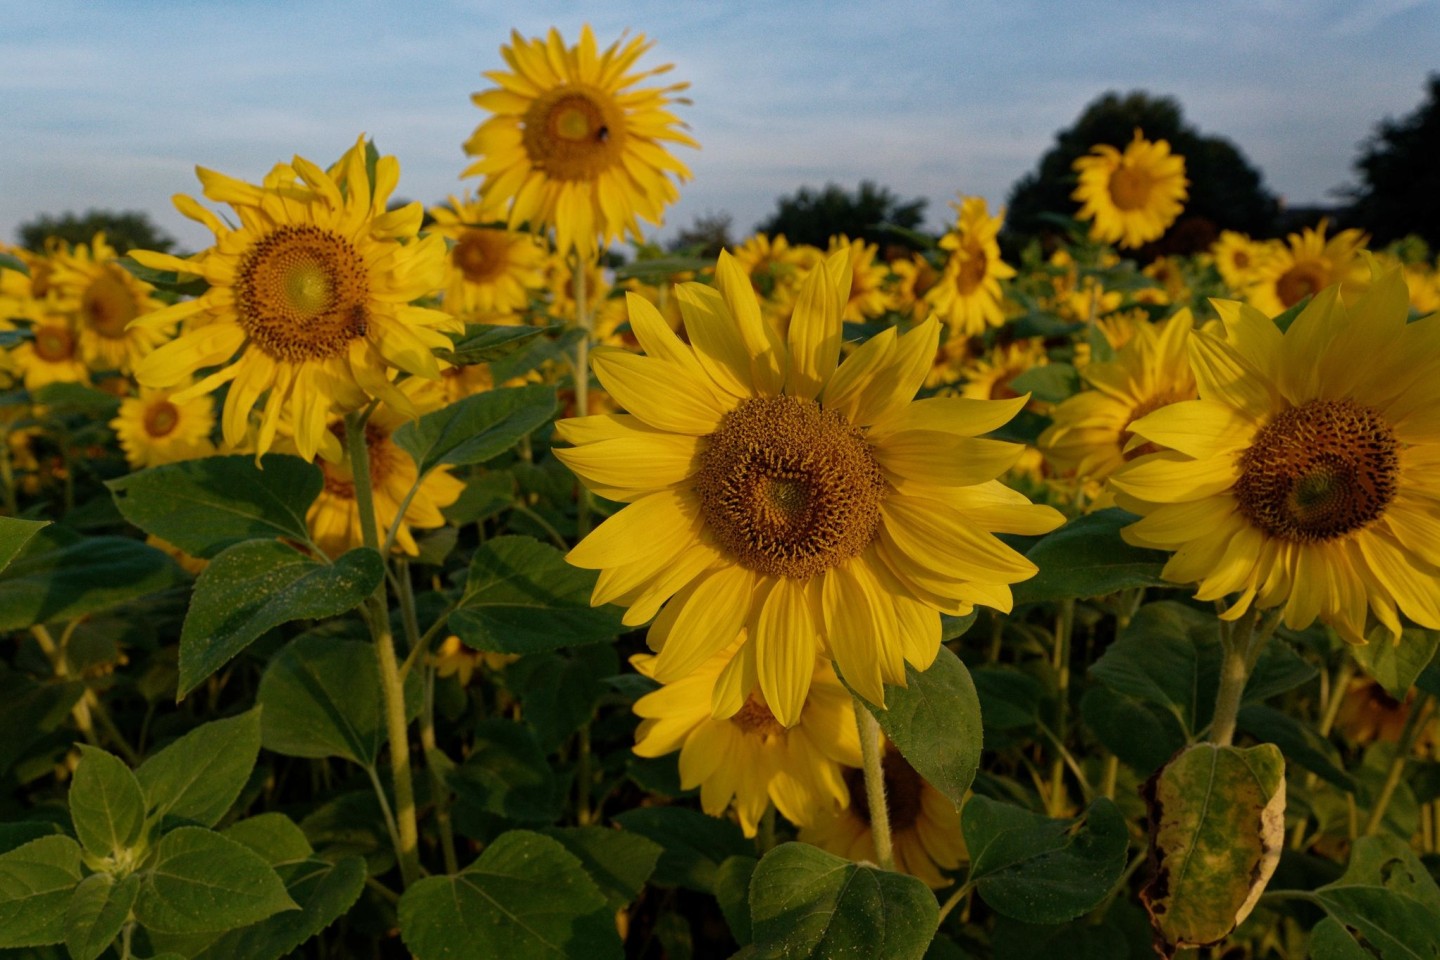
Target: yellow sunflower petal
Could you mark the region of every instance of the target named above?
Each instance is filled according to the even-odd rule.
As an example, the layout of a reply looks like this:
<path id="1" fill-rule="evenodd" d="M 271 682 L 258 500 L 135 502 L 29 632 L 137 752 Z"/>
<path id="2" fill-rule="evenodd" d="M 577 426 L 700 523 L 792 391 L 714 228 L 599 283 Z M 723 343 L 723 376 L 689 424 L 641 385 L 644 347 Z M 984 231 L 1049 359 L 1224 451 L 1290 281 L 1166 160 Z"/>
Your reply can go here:
<path id="1" fill-rule="evenodd" d="M 780 578 L 775 584 L 759 613 L 754 638 L 758 682 L 773 715 L 785 727 L 794 726 L 799 720 L 812 679 L 819 632 L 807 582 Z"/>

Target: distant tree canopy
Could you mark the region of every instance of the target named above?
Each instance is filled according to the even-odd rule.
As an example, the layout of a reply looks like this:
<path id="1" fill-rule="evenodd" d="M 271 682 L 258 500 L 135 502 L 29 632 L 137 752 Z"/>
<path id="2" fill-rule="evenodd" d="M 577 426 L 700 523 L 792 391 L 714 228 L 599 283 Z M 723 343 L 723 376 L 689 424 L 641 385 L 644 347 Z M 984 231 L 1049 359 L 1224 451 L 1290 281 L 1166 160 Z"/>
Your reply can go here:
<path id="1" fill-rule="evenodd" d="M 1401 119 L 1388 118 L 1378 124 L 1373 135 L 1360 145 L 1360 154 L 1353 165 L 1362 183 L 1350 192 L 1355 201 L 1347 221 L 1370 232 L 1376 244 L 1384 244 L 1411 234 L 1419 235 L 1434 249 L 1440 246 L 1440 73 L 1427 78 L 1427 100 Z"/>
<path id="2" fill-rule="evenodd" d="M 1006 229 L 1012 240 L 1038 235 L 1051 229 L 1041 218 L 1042 213 L 1073 214 L 1079 206 L 1070 196 L 1078 181 L 1071 164 L 1097 144 L 1107 144 L 1123 149 L 1138 127 L 1148 140 L 1168 140 L 1172 150 L 1185 158 L 1190 193 L 1183 216 L 1155 246 L 1166 248 L 1155 252 L 1187 252 L 1205 246 L 1221 229 L 1232 229 L 1263 237 L 1274 235 L 1279 207 L 1276 198 L 1263 186 L 1261 175 L 1234 144 L 1220 137 L 1204 136 L 1184 120 L 1178 101 L 1137 91 L 1122 95 L 1112 90 L 1091 103 L 1070 128 L 1057 132 L 1055 145 L 1041 158 L 1038 169 L 1022 177 L 1013 187 L 1008 202 Z"/>
<path id="3" fill-rule="evenodd" d="M 176 241 L 155 225 L 145 213 L 136 211 L 114 211 L 91 209 L 82 214 L 66 213 L 59 216 L 41 215 L 20 225 L 17 234 L 20 246 L 40 252 L 47 237 L 57 237 L 71 244 L 91 242 L 97 232 L 104 231 L 108 242 L 122 255 L 135 248 L 168 252 Z"/>
<path id="4" fill-rule="evenodd" d="M 803 186 L 796 194 L 779 197 L 774 214 L 756 226 L 758 231 L 771 235 L 783 234 L 791 244 L 808 244 L 824 248 L 832 236 L 843 234 L 851 238 L 861 238 L 883 246 L 905 242 L 902 236 L 878 228 L 882 224 L 890 224 L 912 231 L 922 225 L 927 199 L 921 198 L 903 201 L 888 189 L 867 180 L 853 193 L 831 182 L 818 191 Z"/>
<path id="5" fill-rule="evenodd" d="M 693 252 L 695 256 L 707 259 L 717 259 L 722 249 L 732 249 L 735 245 L 731 236 L 733 218 L 730 214 L 710 212 L 696 217 L 690 226 L 678 230 L 675 236 L 666 246 L 672 252 Z"/>

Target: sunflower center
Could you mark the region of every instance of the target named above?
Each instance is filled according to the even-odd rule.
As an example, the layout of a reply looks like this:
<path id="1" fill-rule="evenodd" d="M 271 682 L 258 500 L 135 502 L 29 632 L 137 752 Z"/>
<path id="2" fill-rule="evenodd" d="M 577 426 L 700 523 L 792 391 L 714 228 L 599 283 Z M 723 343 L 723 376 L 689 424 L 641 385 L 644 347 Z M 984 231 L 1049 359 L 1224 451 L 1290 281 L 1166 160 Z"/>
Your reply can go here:
<path id="1" fill-rule="evenodd" d="M 81 298 L 81 314 L 88 326 L 101 336 L 111 339 L 124 339 L 126 325 L 138 315 L 138 306 L 132 293 L 125 283 L 108 269 L 88 285 Z"/>
<path id="2" fill-rule="evenodd" d="M 378 491 L 397 466 L 397 448 L 390 442 L 388 433 L 374 423 L 367 423 L 365 429 L 365 441 L 367 450 L 372 491 Z M 322 470 L 325 491 L 340 499 L 355 500 L 354 473 L 349 462 L 334 464 L 322 457 L 315 460 Z M 347 441 L 344 420 L 338 420 L 329 425 L 330 431 L 339 439 L 343 447 Z"/>
<path id="3" fill-rule="evenodd" d="M 885 787 L 887 813 L 892 831 L 901 831 L 913 827 L 921 817 L 924 781 L 899 752 L 892 750 L 886 753 L 882 761 L 882 768 Z M 869 799 L 865 787 L 863 769 L 847 768 L 843 777 L 850 794 L 851 810 L 869 826 L 871 822 Z"/>
<path id="4" fill-rule="evenodd" d="M 726 415 L 702 452 L 695 482 L 703 518 L 721 547 L 742 566 L 764 575 L 806 579 L 859 554 L 869 545 L 877 529 L 887 484 L 861 432 L 843 417 L 810 401 L 785 396 L 748 399 Z"/>
<path id="5" fill-rule="evenodd" d="M 153 438 L 161 438 L 170 434 L 179 425 L 180 415 L 178 408 L 169 401 L 163 401 L 147 408 L 143 417 L 143 426 L 147 434 Z"/>
<path id="6" fill-rule="evenodd" d="M 490 229 L 469 229 L 462 234 L 452 252 L 452 261 L 469 283 L 484 284 L 493 282 L 505 273 L 507 245 L 504 232 Z"/>
<path id="7" fill-rule="evenodd" d="M 1390 427 L 1376 411 L 1347 400 L 1315 400 L 1277 415 L 1257 433 L 1251 446 L 1239 458 L 1240 475 L 1234 489 L 1240 513 L 1257 528 L 1278 539 L 1302 542 L 1326 541 L 1361 528 L 1380 517 L 1397 492 L 1399 445 Z"/>
<path id="8" fill-rule="evenodd" d="M 238 322 L 252 341 L 273 359 L 294 362 L 318 361 L 342 354 L 349 342 L 367 334 L 369 277 L 367 265 L 348 239 L 330 230 L 312 225 L 285 225 L 273 231 L 247 250 L 238 267 L 234 288 Z"/>
<path id="9" fill-rule="evenodd" d="M 988 261 L 985 252 L 977 246 L 969 246 L 965 252 L 965 256 L 960 265 L 956 280 L 956 286 L 959 293 L 963 296 L 968 296 L 974 293 L 983 283 L 987 274 Z"/>
<path id="10" fill-rule="evenodd" d="M 68 361 L 73 357 L 75 345 L 74 337 L 67 328 L 46 326 L 34 328 L 34 345 L 35 353 L 41 360 L 51 363 L 58 363 Z"/>
<path id="11" fill-rule="evenodd" d="M 1148 172 L 1137 167 L 1122 165 L 1111 174 L 1109 182 L 1109 191 L 1114 205 L 1122 211 L 1133 211 L 1145 207 L 1152 189 L 1152 179 Z"/>
<path id="12" fill-rule="evenodd" d="M 1276 282 L 1276 295 L 1287 309 L 1309 296 L 1313 295 L 1328 285 L 1328 273 L 1321 263 L 1311 261 L 1304 261 L 1295 264 L 1283 273 Z"/>
<path id="13" fill-rule="evenodd" d="M 623 119 L 612 99 L 600 92 L 584 86 L 568 85 L 559 87 L 536 99 L 526 112 L 523 120 L 522 143 L 533 165 L 553 179 L 589 182 L 621 162 L 624 133 Z"/>
<path id="14" fill-rule="evenodd" d="M 744 733 L 765 737 L 785 732 L 784 728 L 775 718 L 767 705 L 752 694 L 741 708 L 729 720 Z"/>

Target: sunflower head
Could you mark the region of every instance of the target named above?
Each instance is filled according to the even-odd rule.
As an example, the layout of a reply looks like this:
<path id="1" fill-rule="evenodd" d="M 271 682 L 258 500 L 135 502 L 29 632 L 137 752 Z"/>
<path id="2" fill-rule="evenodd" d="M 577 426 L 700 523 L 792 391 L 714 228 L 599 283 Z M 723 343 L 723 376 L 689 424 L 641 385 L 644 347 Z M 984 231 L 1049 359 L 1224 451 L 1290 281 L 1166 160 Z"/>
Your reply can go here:
<path id="1" fill-rule="evenodd" d="M 1078 218 L 1092 221 L 1091 236 L 1095 239 L 1133 249 L 1160 237 L 1179 215 L 1188 194 L 1184 158 L 1172 154 L 1167 140 L 1149 141 L 1138 128 L 1131 143 L 1122 151 L 1105 143 L 1092 147 L 1091 153 L 1076 160 L 1073 165 L 1080 181 L 1071 198 L 1082 203 Z"/>

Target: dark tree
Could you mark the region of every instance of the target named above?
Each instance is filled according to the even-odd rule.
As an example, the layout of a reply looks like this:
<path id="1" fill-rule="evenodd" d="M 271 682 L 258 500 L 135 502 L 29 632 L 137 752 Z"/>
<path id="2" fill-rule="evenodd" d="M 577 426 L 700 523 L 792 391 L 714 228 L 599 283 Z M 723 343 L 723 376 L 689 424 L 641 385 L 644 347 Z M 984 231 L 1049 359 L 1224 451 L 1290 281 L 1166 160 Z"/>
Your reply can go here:
<path id="1" fill-rule="evenodd" d="M 832 236 L 841 234 L 886 246 L 905 242 L 902 235 L 880 228 L 886 224 L 912 231 L 921 225 L 927 201 L 923 198 L 903 201 L 886 188 L 867 180 L 853 193 L 832 182 L 819 191 L 804 186 L 794 194 L 778 198 L 775 213 L 757 226 L 756 230 L 770 235 L 783 234 L 791 244 L 808 244 L 824 248 Z"/>
<path id="2" fill-rule="evenodd" d="M 1427 99 L 1408 115 L 1399 119 L 1388 118 L 1378 124 L 1373 135 L 1360 145 L 1360 154 L 1353 165 L 1362 183 L 1348 192 L 1355 202 L 1346 221 L 1371 233 L 1375 243 L 1382 245 L 1410 234 L 1421 236 L 1433 249 L 1440 246 L 1440 73 L 1427 78 Z"/>
<path id="3" fill-rule="evenodd" d="M 1124 95 L 1111 91 L 1089 104 L 1071 127 L 1057 133 L 1055 145 L 1041 158 L 1037 169 L 1021 178 L 1013 187 L 1007 205 L 1006 238 L 1012 243 L 1053 230 L 1042 218 L 1043 214 L 1073 215 L 1080 205 L 1070 197 L 1078 181 L 1071 164 L 1096 144 L 1107 144 L 1123 149 L 1138 127 L 1147 139 L 1168 141 L 1172 150 L 1185 158 L 1189 192 L 1184 214 L 1167 235 L 1174 235 L 1169 246 L 1162 237 L 1153 252 L 1186 252 L 1205 247 L 1223 229 L 1239 230 L 1259 237 L 1274 236 L 1279 208 L 1276 198 L 1263 186 L 1261 175 L 1231 141 L 1201 134 L 1184 120 L 1178 101 L 1137 91 Z M 1177 243 L 1185 249 L 1169 249 Z"/>
<path id="4" fill-rule="evenodd" d="M 136 211 L 112 211 L 91 209 L 82 214 L 66 213 L 59 216 L 41 215 L 20 225 L 17 234 L 20 245 L 30 250 L 41 251 L 47 237 L 57 237 L 71 244 L 90 243 L 97 232 L 104 231 L 108 243 L 122 255 L 135 248 L 168 252 L 175 244 L 174 239 L 158 228 L 145 213 Z"/>
<path id="5" fill-rule="evenodd" d="M 715 259 L 723 249 L 732 249 L 735 245 L 731 236 L 733 218 L 729 213 L 709 213 L 696 217 L 690 226 L 680 229 L 666 247 L 672 252 L 682 252 L 706 259 Z"/>

